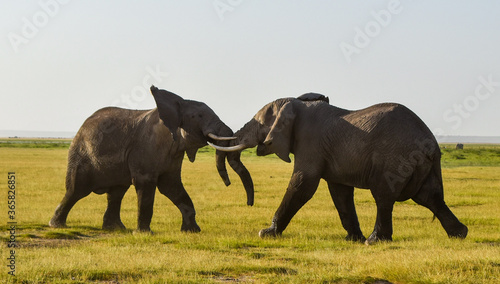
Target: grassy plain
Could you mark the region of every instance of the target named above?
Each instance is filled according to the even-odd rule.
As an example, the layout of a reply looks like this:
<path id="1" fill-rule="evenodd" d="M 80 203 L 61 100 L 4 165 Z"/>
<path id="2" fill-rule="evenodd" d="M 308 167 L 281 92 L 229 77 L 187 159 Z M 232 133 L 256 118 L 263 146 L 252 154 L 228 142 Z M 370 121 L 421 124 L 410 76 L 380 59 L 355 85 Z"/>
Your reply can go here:
<path id="1" fill-rule="evenodd" d="M 185 162 L 183 169 L 184 184 L 194 203 L 202 233 L 180 233 L 181 214 L 166 197 L 157 194 L 151 227 L 155 234 L 135 233 L 137 208 L 135 192 L 132 187 L 125 196 L 122 209 L 122 220 L 129 230 L 125 232 L 107 232 L 100 229 L 106 204 L 106 196 L 93 194 L 77 203 L 68 217 L 68 229 L 52 229 L 46 225 L 63 196 L 67 154 L 67 146 L 32 147 L 28 146 L 0 147 L 0 187 L 4 193 L 0 218 L 2 245 L 0 267 L 0 282 L 27 283 L 166 283 L 213 283 L 236 282 L 275 283 L 385 283 L 381 280 L 397 283 L 500 283 L 500 145 L 467 145 L 463 152 L 449 147 L 443 150 L 443 171 L 446 201 L 458 218 L 469 227 L 469 236 L 464 240 L 449 239 L 437 220 L 433 222 L 431 212 L 411 201 L 396 204 L 394 211 L 394 241 L 370 246 L 344 241 L 345 234 L 328 192 L 326 183 L 322 181 L 315 196 L 299 211 L 281 237 L 276 239 L 260 239 L 257 234 L 260 229 L 267 227 L 284 194 L 292 169 L 292 164 L 286 164 L 274 156 L 256 157 L 250 149 L 242 159 L 252 174 L 256 190 L 254 207 L 247 207 L 244 190 L 236 174 L 229 172 L 233 185 L 226 188 L 218 176 L 211 149 L 201 149 L 195 163 Z M 7 259 L 9 255 L 7 221 L 7 172 L 16 172 L 17 185 L 16 198 L 16 278 L 8 275 Z M 375 221 L 376 206 L 368 190 L 355 190 L 355 196 L 360 225 L 366 237 L 370 234 Z"/>

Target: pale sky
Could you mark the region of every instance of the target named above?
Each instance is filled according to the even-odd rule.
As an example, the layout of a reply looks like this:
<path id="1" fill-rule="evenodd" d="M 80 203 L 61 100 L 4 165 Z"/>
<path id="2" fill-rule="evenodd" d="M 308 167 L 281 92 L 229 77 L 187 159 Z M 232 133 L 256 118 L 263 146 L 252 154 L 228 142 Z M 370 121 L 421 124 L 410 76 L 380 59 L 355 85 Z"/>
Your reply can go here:
<path id="1" fill-rule="evenodd" d="M 186 98 L 205 102 L 235 131 L 244 125 L 265 104 L 281 97 L 295 97 L 307 92 L 321 93 L 329 97 L 332 105 L 348 109 L 358 109 L 382 102 L 401 102 L 419 115 L 434 133 L 440 135 L 473 135 L 500 136 L 500 1 L 393 1 L 292 1 L 227 0 L 173 1 L 119 1 L 40 0 L 36 1 L 2 1 L 0 5 L 0 79 L 1 93 L 0 130 L 68 131 L 76 132 L 86 118 L 99 108 L 113 105 L 135 109 L 146 109 L 156 107 L 148 88 L 152 84 Z"/>

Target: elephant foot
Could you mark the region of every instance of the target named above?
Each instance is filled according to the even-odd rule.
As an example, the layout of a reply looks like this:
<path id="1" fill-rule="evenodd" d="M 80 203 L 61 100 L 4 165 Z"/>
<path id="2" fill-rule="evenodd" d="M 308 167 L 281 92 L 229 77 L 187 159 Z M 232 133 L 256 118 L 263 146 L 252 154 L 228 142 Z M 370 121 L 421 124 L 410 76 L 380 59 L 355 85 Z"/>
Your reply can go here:
<path id="1" fill-rule="evenodd" d="M 268 228 L 260 230 L 259 235 L 260 238 L 274 238 L 281 235 L 281 233 L 278 233 L 276 229 L 277 228 L 271 227 L 269 228 Z"/>
<path id="2" fill-rule="evenodd" d="M 361 233 L 359 234 L 348 234 L 345 238 L 346 241 L 350 241 L 363 243 L 367 240 L 366 239 Z"/>
<path id="3" fill-rule="evenodd" d="M 448 232 L 448 236 L 451 238 L 454 238 L 465 239 L 468 233 L 468 229 L 466 225 L 460 224 L 457 229 L 452 230 L 454 231 Z"/>
<path id="4" fill-rule="evenodd" d="M 378 242 L 383 241 L 392 241 L 392 238 L 393 237 L 389 236 L 378 235 L 377 232 L 373 232 L 370 236 L 365 242 L 366 245 L 372 245 Z"/>
<path id="5" fill-rule="evenodd" d="M 67 226 L 66 227 L 66 222 L 55 220 L 57 219 L 52 218 L 49 222 L 49 226 L 53 228 L 66 228 Z"/>
<path id="6" fill-rule="evenodd" d="M 111 231 L 125 231 L 126 229 L 126 228 L 122 222 L 120 221 L 111 223 L 109 222 L 103 223 L 102 229 L 104 230 Z"/>
<path id="7" fill-rule="evenodd" d="M 135 232 L 142 233 L 149 233 L 153 234 L 153 233 L 150 228 L 149 226 L 147 227 L 138 227 L 135 231 Z"/>
<path id="8" fill-rule="evenodd" d="M 153 230 L 152 232 L 150 228 L 138 228 L 132 233 L 135 234 L 147 234 L 154 235 Z"/>
<path id="9" fill-rule="evenodd" d="M 181 227 L 181 231 L 183 232 L 196 233 L 201 232 L 201 229 L 195 222 L 194 225 L 188 226 L 183 224 Z"/>

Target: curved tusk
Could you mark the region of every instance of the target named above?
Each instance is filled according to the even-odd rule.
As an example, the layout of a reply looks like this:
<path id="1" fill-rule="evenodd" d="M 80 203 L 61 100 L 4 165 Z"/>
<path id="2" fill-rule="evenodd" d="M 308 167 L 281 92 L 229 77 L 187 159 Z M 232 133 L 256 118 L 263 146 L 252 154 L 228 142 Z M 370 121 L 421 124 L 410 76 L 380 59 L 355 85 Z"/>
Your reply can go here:
<path id="1" fill-rule="evenodd" d="M 208 142 L 209 145 L 217 150 L 227 152 L 233 152 L 242 150 L 247 148 L 245 145 L 241 144 L 234 146 L 228 147 L 224 147 L 216 145 L 210 142 Z"/>
<path id="2" fill-rule="evenodd" d="M 237 139 L 237 137 L 224 137 L 218 136 L 212 133 L 209 133 L 208 136 L 209 138 L 219 141 L 229 141 Z"/>

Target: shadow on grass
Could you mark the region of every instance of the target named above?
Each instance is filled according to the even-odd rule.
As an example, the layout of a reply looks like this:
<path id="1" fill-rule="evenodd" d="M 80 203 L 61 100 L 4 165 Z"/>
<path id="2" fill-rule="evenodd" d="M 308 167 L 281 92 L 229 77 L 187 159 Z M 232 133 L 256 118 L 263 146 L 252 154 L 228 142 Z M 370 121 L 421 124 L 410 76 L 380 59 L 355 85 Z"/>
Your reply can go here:
<path id="1" fill-rule="evenodd" d="M 367 277 L 338 277 L 332 278 L 322 279 L 321 283 L 354 283 L 373 284 L 389 284 L 393 283 L 387 280 L 374 277 L 370 276 L 365 276 Z"/>
<path id="2" fill-rule="evenodd" d="M 107 231 L 100 228 L 88 226 L 75 226 L 64 228 L 52 228 L 47 225 L 33 224 L 24 224 L 15 226 L 15 242 L 17 247 L 62 247 L 69 246 L 73 243 L 80 241 L 104 237 L 107 236 L 132 234 L 133 230 L 113 231 Z M 11 238 L 10 227 L 6 226 L 0 226 L 0 230 L 2 233 L 0 237 L 1 242 L 8 242 Z"/>
<path id="3" fill-rule="evenodd" d="M 260 266 L 233 266 L 214 270 L 207 270 L 195 271 L 198 275 L 222 281 L 234 281 L 238 282 L 252 276 L 257 275 L 261 276 L 264 275 L 298 275 L 298 270 L 289 267 L 279 266 L 272 266 L 268 267 Z"/>
<path id="4" fill-rule="evenodd" d="M 88 282 L 90 281 L 94 282 L 119 283 L 122 281 L 137 281 L 143 278 L 144 275 L 155 275 L 157 272 L 149 270 L 139 271 L 134 272 L 128 271 L 121 271 L 99 270 L 100 269 L 92 270 L 84 270 L 74 269 L 70 271 L 54 271 L 46 273 L 42 279 L 46 282 L 50 282 L 54 280 L 80 281 Z"/>

